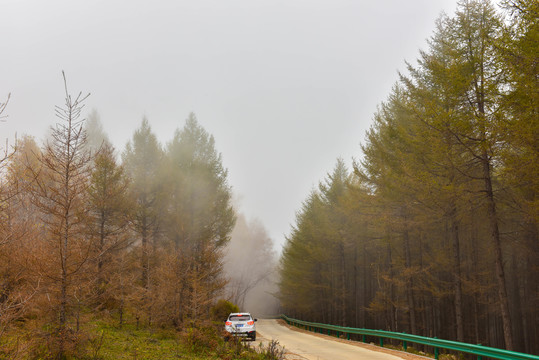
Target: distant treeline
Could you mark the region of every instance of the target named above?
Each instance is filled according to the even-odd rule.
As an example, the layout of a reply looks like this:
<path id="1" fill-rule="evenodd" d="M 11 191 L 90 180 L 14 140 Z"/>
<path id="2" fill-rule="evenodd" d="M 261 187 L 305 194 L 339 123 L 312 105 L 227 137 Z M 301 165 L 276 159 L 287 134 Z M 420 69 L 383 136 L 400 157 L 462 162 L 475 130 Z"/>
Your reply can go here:
<path id="1" fill-rule="evenodd" d="M 281 301 L 286 315 L 310 321 L 411 333 L 539 354 L 539 245 L 538 232 L 539 210 L 539 3 L 534 0 L 504 0 L 501 13 L 488 1 L 471 0 L 460 2 L 454 16 L 441 15 L 425 52 L 421 50 L 417 65 L 409 64 L 384 103 L 380 105 L 362 148 L 363 155 L 350 172 L 340 160 L 332 172 L 304 202 L 282 253 Z"/>

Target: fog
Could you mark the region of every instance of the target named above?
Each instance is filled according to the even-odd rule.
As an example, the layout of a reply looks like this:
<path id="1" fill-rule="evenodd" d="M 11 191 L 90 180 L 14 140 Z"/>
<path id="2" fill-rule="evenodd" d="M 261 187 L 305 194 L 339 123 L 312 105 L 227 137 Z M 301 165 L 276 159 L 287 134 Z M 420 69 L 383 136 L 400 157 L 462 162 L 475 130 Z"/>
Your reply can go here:
<path id="1" fill-rule="evenodd" d="M 256 1 L 250 0 L 145 1 L 3 0 L 0 9 L 0 32 L 2 36 L 0 63 L 0 103 L 12 94 L 4 114 L 9 116 L 0 125 L 1 140 L 28 133 L 43 140 L 49 126 L 55 123 L 54 106 L 63 102 L 62 69 L 66 72 L 71 90 L 91 93 L 85 113 L 97 110 L 105 131 L 116 148 L 121 151 L 145 115 L 162 143 L 166 143 L 192 110 L 201 124 L 214 138 L 235 193 L 242 195 L 241 211 L 262 222 L 279 250 L 294 220 L 295 212 L 311 189 L 333 166 L 338 156 L 346 160 L 361 156 L 359 147 L 376 107 L 387 95 L 406 59 L 413 62 L 429 36 L 441 11 L 453 13 L 456 0 L 385 0 L 381 1 L 329 0 Z"/>
<path id="2" fill-rule="evenodd" d="M 277 283 L 277 258 L 276 253 L 273 249 L 273 243 L 261 222 L 256 219 L 247 219 L 244 214 L 239 213 L 235 227 L 231 235 L 231 239 L 225 250 L 224 265 L 225 276 L 229 279 L 225 292 L 228 299 L 240 307 L 240 311 L 247 311 L 258 317 L 265 317 L 278 314 Z"/>

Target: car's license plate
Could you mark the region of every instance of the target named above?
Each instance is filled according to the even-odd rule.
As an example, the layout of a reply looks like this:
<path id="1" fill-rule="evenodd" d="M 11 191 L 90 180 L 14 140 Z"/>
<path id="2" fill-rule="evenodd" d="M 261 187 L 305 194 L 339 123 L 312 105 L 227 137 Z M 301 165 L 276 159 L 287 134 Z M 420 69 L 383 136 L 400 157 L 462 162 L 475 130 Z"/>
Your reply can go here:
<path id="1" fill-rule="evenodd" d="M 237 324 L 236 327 L 243 327 L 243 324 Z"/>

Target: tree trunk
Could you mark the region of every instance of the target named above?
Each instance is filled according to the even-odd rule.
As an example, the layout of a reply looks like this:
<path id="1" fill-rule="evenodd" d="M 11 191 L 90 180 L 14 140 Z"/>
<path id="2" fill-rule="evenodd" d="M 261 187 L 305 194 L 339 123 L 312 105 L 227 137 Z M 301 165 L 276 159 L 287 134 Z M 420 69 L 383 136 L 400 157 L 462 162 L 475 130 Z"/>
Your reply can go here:
<path id="1" fill-rule="evenodd" d="M 358 269 L 358 251 L 357 244 L 354 248 L 354 262 L 353 269 L 354 273 L 353 278 L 353 282 L 354 290 L 353 288 L 354 304 L 354 322 L 353 327 L 360 327 L 359 317 L 360 315 L 359 305 L 360 301 L 359 297 L 358 276 L 359 278 Z M 365 287 L 365 284 L 362 285 Z"/>
<path id="2" fill-rule="evenodd" d="M 459 226 L 458 221 L 456 218 L 456 209 L 453 205 L 450 213 L 451 231 L 453 250 L 453 284 L 455 292 L 454 302 L 455 308 L 455 315 L 457 334 L 457 341 L 464 342 L 464 325 L 463 327 L 462 294 L 461 265 L 460 252 Z"/>
<path id="3" fill-rule="evenodd" d="M 100 235 L 98 251 L 98 264 L 97 262 L 98 270 L 98 294 L 100 301 L 104 291 L 105 282 L 103 268 L 104 263 L 103 256 L 104 258 L 105 238 L 105 213 L 102 209 L 100 216 Z"/>
<path id="4" fill-rule="evenodd" d="M 482 160 L 483 164 L 483 172 L 485 189 L 487 204 L 487 213 L 490 231 L 490 236 L 493 243 L 495 258 L 496 276 L 498 287 L 498 294 L 501 314 L 502 316 L 505 345 L 507 350 L 513 350 L 513 343 L 512 328 L 506 284 L 500 236 L 495 202 L 492 185 L 489 159 L 488 154 L 484 151 Z"/>
<path id="5" fill-rule="evenodd" d="M 392 262 L 392 258 L 391 245 L 388 240 L 387 248 L 387 252 L 389 279 L 389 295 L 390 299 L 389 308 L 389 321 L 390 319 L 389 330 L 392 331 L 397 331 L 397 327 L 395 313 L 394 300 L 395 294 L 393 282 L 392 283 L 394 276 Z"/>
<path id="6" fill-rule="evenodd" d="M 346 319 L 346 274 L 345 253 L 343 240 L 342 239 L 339 245 L 341 264 L 341 293 L 340 295 L 341 299 L 340 304 L 341 310 L 341 314 L 340 325 L 345 327 L 347 326 Z"/>
<path id="7" fill-rule="evenodd" d="M 406 279 L 406 293 L 409 311 L 408 313 L 409 317 L 410 331 L 412 334 L 416 334 L 416 328 L 415 317 L 416 319 L 415 310 L 415 302 L 413 290 L 414 283 L 413 281 L 413 277 L 409 272 Z M 406 227 L 403 234 L 403 241 L 405 257 L 405 266 L 407 271 L 410 272 L 411 270 L 411 251 L 410 247 L 409 234 Z"/>
<path id="8" fill-rule="evenodd" d="M 367 284 L 369 280 L 367 274 L 367 252 L 365 244 L 363 246 L 363 287 L 362 285 L 363 291 L 363 295 L 361 304 L 361 308 L 360 312 L 361 316 L 361 326 L 362 328 L 366 328 L 366 318 L 367 314 L 365 310 L 367 306 L 368 302 L 368 293 Z"/>
<path id="9" fill-rule="evenodd" d="M 61 289 L 59 323 L 59 357 L 63 358 L 64 349 L 65 345 L 66 333 L 67 311 L 67 298 L 68 276 L 68 271 L 67 267 L 68 255 L 69 226 L 69 211 L 67 207 L 64 216 L 65 227 L 62 242 L 61 249 L 61 284 L 60 282 Z M 68 192 L 66 183 L 66 185 L 66 199 Z"/>
<path id="10" fill-rule="evenodd" d="M 143 289 L 148 290 L 148 271 L 149 273 L 148 264 L 148 238 L 147 219 L 145 215 L 143 215 L 142 221 L 141 238 L 142 236 L 141 243 L 142 251 L 141 262 L 142 272 L 141 276 L 142 284 Z"/>

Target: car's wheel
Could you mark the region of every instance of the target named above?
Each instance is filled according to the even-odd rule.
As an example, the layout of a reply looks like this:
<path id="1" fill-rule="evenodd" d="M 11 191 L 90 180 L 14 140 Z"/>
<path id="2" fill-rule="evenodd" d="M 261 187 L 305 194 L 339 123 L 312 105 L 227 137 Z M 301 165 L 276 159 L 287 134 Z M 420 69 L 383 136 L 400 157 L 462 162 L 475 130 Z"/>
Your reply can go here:
<path id="1" fill-rule="evenodd" d="M 251 336 L 251 340 L 254 341 L 256 340 L 256 333 L 255 333 Z"/>

